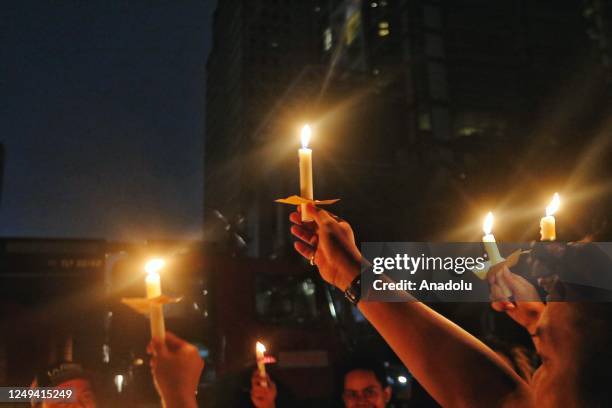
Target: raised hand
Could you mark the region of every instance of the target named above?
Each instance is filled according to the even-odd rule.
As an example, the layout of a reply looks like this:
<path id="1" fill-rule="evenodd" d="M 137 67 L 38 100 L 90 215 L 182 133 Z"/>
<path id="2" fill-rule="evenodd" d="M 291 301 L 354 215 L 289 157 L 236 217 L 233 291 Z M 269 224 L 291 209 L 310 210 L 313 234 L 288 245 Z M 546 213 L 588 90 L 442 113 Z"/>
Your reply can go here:
<path id="1" fill-rule="evenodd" d="M 165 408 L 172 408 L 176 407 L 189 408 L 198 406 L 195 397 L 198 383 L 204 364 L 196 347 L 170 332 L 166 332 L 165 342 L 155 338 L 150 342 L 147 351 L 152 355 L 151 362 L 151 368 L 156 388 L 161 398 Z"/>
<path id="2" fill-rule="evenodd" d="M 265 378 L 261 377 L 258 370 L 255 370 L 251 378 L 251 393 L 250 391 L 251 401 L 256 408 L 275 408 L 275 404 L 277 395 L 277 390 L 276 386 L 267 373 Z"/>
<path id="3" fill-rule="evenodd" d="M 323 279 L 344 291 L 359 273 L 361 260 L 361 254 L 355 243 L 353 231 L 347 222 L 341 221 L 326 211 L 317 208 L 309 204 L 306 209 L 314 220 L 312 224 L 302 223 L 299 212 L 295 212 L 290 215 L 290 220 L 294 224 L 291 228 L 291 233 L 301 240 L 295 242 L 294 247 L 302 256 L 316 264 Z"/>
<path id="4" fill-rule="evenodd" d="M 488 279 L 490 286 L 491 307 L 495 310 L 501 312 L 505 312 L 514 320 L 527 329 L 529 333 L 533 334 L 537 324 L 546 305 L 541 301 L 538 293 L 536 289 L 532 284 L 522 277 L 513 273 L 505 266 L 495 269 L 489 274 Z"/>

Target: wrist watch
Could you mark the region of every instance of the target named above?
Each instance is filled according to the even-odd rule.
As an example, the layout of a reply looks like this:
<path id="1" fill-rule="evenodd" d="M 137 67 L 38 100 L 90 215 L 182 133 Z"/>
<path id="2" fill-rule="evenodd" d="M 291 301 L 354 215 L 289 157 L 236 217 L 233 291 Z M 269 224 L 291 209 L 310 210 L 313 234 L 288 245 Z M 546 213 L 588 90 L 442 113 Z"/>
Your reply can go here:
<path id="1" fill-rule="evenodd" d="M 361 287 L 362 289 L 361 281 L 361 273 L 354 278 L 354 279 L 348 287 L 344 292 L 345 297 L 354 305 L 357 305 L 361 298 Z"/>

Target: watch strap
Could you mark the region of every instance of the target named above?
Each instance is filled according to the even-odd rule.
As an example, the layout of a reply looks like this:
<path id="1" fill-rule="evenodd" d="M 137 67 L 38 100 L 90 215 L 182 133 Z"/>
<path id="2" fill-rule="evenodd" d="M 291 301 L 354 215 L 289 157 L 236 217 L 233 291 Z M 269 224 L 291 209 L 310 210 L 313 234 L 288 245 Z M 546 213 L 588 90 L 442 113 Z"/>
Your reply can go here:
<path id="1" fill-rule="evenodd" d="M 361 274 L 360 274 L 354 278 L 354 279 L 348 287 L 344 292 L 345 297 L 354 305 L 357 305 L 361 298 L 361 291 L 362 287 L 361 282 Z"/>

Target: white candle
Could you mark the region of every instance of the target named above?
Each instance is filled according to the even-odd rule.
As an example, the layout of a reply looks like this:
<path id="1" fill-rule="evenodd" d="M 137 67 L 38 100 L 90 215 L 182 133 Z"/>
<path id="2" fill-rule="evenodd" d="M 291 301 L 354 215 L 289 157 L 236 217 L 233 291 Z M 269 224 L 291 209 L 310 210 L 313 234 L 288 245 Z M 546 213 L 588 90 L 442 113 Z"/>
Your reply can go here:
<path id="1" fill-rule="evenodd" d="M 261 342 L 257 342 L 256 345 L 256 359 L 258 371 L 261 378 L 265 378 L 266 376 L 265 363 L 264 361 L 266 348 L 265 347 Z"/>
<path id="2" fill-rule="evenodd" d="M 312 158 L 312 150 L 308 148 L 311 135 L 311 129 L 309 125 L 305 125 L 302 129 L 301 136 L 302 147 L 299 151 L 300 188 L 300 196 L 303 198 L 312 199 L 314 198 L 313 189 Z M 301 204 L 301 213 L 302 221 L 313 221 L 312 218 L 306 215 L 306 204 Z"/>
<path id="3" fill-rule="evenodd" d="M 496 265 L 504 260 L 501 256 L 494 237 L 491 232 L 493 223 L 493 215 L 490 211 L 486 217 L 483 226 L 483 230 L 485 234 L 482 239 L 486 251 L 490 262 L 490 266 Z"/>
<path id="4" fill-rule="evenodd" d="M 145 267 L 147 274 L 145 281 L 146 285 L 146 294 L 148 299 L 152 299 L 161 296 L 161 280 L 158 271 L 164 267 L 165 263 L 162 259 L 155 259 L 148 261 Z M 165 339 L 165 325 L 163 311 L 163 305 L 159 304 L 150 304 L 150 322 L 151 336 L 163 340 Z"/>
<path id="5" fill-rule="evenodd" d="M 560 205 L 560 198 L 558 193 L 555 193 L 551 202 L 546 208 L 546 216 L 542 218 L 541 217 L 540 226 L 541 241 L 556 241 L 556 230 L 554 214 L 558 209 Z"/>

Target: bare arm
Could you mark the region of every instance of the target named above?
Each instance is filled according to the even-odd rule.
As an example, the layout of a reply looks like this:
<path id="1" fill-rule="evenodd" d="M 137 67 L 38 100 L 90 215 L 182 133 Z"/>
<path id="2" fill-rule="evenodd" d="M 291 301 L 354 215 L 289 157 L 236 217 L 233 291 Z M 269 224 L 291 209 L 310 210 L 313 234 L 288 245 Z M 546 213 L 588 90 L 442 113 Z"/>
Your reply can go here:
<path id="1" fill-rule="evenodd" d="M 527 406 L 529 401 L 528 385 L 504 363 L 492 350 L 461 328 L 422 303 L 412 301 L 407 303 L 360 302 L 359 308 L 364 315 L 377 330 L 430 395 L 444 407 L 453 407 L 457 406 L 474 407 L 512 406 L 509 400 L 522 402 L 517 406 Z"/>
<path id="2" fill-rule="evenodd" d="M 493 351 L 467 332 L 422 303 L 413 301 L 403 303 L 359 302 L 359 309 L 387 342 L 406 366 L 433 398 L 446 407 L 477 407 L 516 406 L 525 407 L 531 405 L 531 396 L 528 385 L 503 362 Z M 304 242 L 296 242 L 296 249 L 307 258 L 313 256 L 323 278 L 344 291 L 360 270 L 360 254 L 347 230 L 349 224 L 339 223 L 325 212 L 310 207 L 317 226 L 316 234 L 311 228 L 301 225 L 297 213 L 292 214 L 291 221 L 295 223 L 292 232 Z"/>

